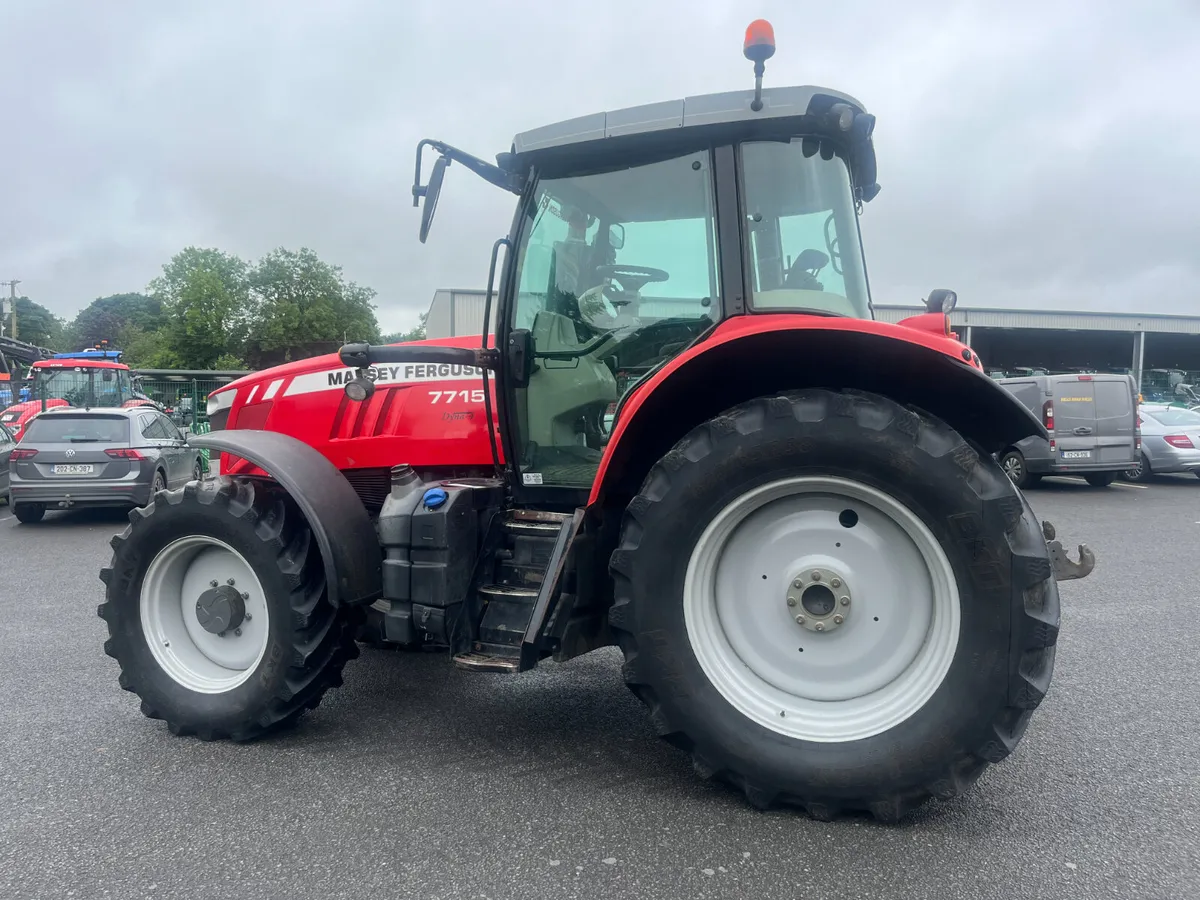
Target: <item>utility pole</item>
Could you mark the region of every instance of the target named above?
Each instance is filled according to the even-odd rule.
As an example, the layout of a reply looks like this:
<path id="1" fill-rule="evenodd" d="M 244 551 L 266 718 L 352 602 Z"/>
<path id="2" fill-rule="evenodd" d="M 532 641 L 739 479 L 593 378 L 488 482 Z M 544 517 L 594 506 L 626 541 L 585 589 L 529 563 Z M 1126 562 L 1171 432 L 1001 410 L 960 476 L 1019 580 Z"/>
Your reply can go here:
<path id="1" fill-rule="evenodd" d="M 10 287 L 9 310 L 11 317 L 11 333 L 9 336 L 14 340 L 19 339 L 17 319 L 16 297 L 16 286 L 22 282 L 19 280 L 14 279 L 4 282 L 0 282 L 0 286 L 6 285 Z"/>

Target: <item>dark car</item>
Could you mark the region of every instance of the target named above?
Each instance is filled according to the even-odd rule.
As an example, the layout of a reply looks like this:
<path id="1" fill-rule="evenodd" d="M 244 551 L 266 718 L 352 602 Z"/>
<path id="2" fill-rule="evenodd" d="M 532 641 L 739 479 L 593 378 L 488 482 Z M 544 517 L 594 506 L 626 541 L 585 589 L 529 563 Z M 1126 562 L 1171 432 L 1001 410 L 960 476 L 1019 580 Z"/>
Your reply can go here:
<path id="1" fill-rule="evenodd" d="M 6 426 L 0 423 L 0 500 L 7 500 L 9 489 L 9 480 L 10 458 L 11 453 L 16 446 L 16 438 Z"/>
<path id="2" fill-rule="evenodd" d="M 28 423 L 21 441 L 12 451 L 10 458 L 11 503 L 15 517 L 22 523 L 39 522 L 48 508 L 101 507 L 133 507 L 147 505 L 157 491 L 177 487 L 202 477 L 205 471 L 200 451 L 189 447 L 186 438 L 165 414 L 144 407 L 127 409 L 53 409 L 40 414 Z"/>

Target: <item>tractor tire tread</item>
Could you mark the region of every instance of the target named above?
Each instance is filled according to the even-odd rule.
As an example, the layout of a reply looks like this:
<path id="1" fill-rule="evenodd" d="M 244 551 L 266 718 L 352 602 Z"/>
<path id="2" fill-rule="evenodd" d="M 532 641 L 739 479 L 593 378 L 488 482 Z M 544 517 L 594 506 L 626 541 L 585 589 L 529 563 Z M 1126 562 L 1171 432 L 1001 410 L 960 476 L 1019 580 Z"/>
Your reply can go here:
<path id="1" fill-rule="evenodd" d="M 879 395 L 849 390 L 814 389 L 782 393 L 741 403 L 688 432 L 648 473 L 637 496 L 627 505 L 609 568 L 616 589 L 608 620 L 626 660 L 621 671 L 627 685 L 649 710 L 656 730 L 662 738 L 691 754 L 694 769 L 707 778 L 719 778 L 739 788 L 750 805 L 759 808 L 783 805 L 804 808 L 814 819 L 827 820 L 846 812 L 866 810 L 880 822 L 895 822 L 931 799 L 951 800 L 973 784 L 988 763 L 996 763 L 1010 755 L 1025 731 L 1031 715 L 1046 695 L 1053 670 L 1059 623 L 1059 597 L 1039 523 L 1024 497 L 999 466 L 982 455 L 947 425 L 923 411 Z M 949 457 L 980 500 L 980 515 L 965 517 L 957 524 L 961 531 L 995 528 L 1003 534 L 1011 555 L 1012 621 L 1009 702 L 996 717 L 987 736 L 948 765 L 942 775 L 913 791 L 832 803 L 820 796 L 800 796 L 777 792 L 721 760 L 672 723 L 639 661 L 639 638 L 634 629 L 634 580 L 640 562 L 639 546 L 645 533 L 647 513 L 671 493 L 674 473 L 714 452 L 721 452 L 726 437 L 761 430 L 769 419 L 788 416 L 810 424 L 835 416 L 853 418 L 865 434 L 890 430 L 908 440 L 914 448 L 933 458 Z"/>
<path id="2" fill-rule="evenodd" d="M 157 511 L 189 501 L 214 506 L 239 521 L 274 554 L 279 573 L 291 590 L 289 604 L 294 616 L 283 632 L 290 647 L 287 675 L 276 682 L 275 693 L 248 715 L 252 718 L 236 727 L 200 728 L 178 721 L 143 699 L 140 711 L 149 718 L 166 719 L 171 734 L 209 740 L 251 741 L 295 723 L 304 711 L 315 708 L 326 691 L 341 684 L 341 671 L 346 662 L 359 655 L 353 638 L 361 612 L 356 609 L 339 610 L 329 602 L 322 561 L 304 517 L 290 501 L 255 480 L 221 477 L 158 493 L 148 507 L 132 510 L 129 526 L 112 540 L 113 560 L 100 574 L 106 588 L 106 598 L 96 611 L 109 627 L 104 651 L 121 665 L 120 682 L 124 689 L 138 693 L 137 670 L 127 667 L 120 654 L 122 616 L 137 615 L 137 600 L 120 597 L 121 581 L 112 574 L 125 563 L 132 543 L 154 528 L 153 519 Z"/>

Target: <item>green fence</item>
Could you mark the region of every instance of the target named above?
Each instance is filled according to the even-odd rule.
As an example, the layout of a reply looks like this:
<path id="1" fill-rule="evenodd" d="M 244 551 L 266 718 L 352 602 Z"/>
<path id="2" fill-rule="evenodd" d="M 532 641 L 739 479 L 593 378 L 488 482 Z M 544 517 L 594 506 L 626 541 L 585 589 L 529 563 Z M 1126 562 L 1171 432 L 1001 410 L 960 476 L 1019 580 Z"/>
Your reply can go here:
<path id="1" fill-rule="evenodd" d="M 182 430 L 200 433 L 197 425 L 207 425 L 207 399 L 210 392 L 229 383 L 225 381 L 190 379 L 158 379 L 140 378 L 137 382 L 137 389 L 160 405 Z"/>

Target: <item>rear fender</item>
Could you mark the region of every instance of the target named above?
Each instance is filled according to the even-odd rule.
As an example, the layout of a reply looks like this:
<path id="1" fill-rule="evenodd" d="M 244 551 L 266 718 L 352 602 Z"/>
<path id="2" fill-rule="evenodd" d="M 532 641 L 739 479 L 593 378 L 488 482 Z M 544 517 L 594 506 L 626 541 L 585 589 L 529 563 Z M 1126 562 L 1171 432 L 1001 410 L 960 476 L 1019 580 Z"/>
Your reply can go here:
<path id="1" fill-rule="evenodd" d="M 359 497 L 340 471 L 322 455 L 297 439 L 280 433 L 254 430 L 235 430 L 196 435 L 189 439 L 190 446 L 226 453 L 245 460 L 264 472 L 284 488 L 300 509 L 312 531 L 325 566 L 330 602 L 335 606 L 368 603 L 382 594 L 382 556 L 375 528 Z"/>
<path id="2" fill-rule="evenodd" d="M 854 389 L 881 394 L 942 419 L 986 453 L 994 453 L 1028 436 L 1048 437 L 1042 422 L 1009 392 L 984 373 L 972 351 L 951 338 L 877 321 L 810 317 L 761 315 L 728 322 L 702 343 L 681 354 L 644 383 L 625 402 L 605 452 L 588 504 L 624 504 L 634 496 L 652 465 L 694 426 L 741 402 L 774 392 L 804 388 Z"/>

